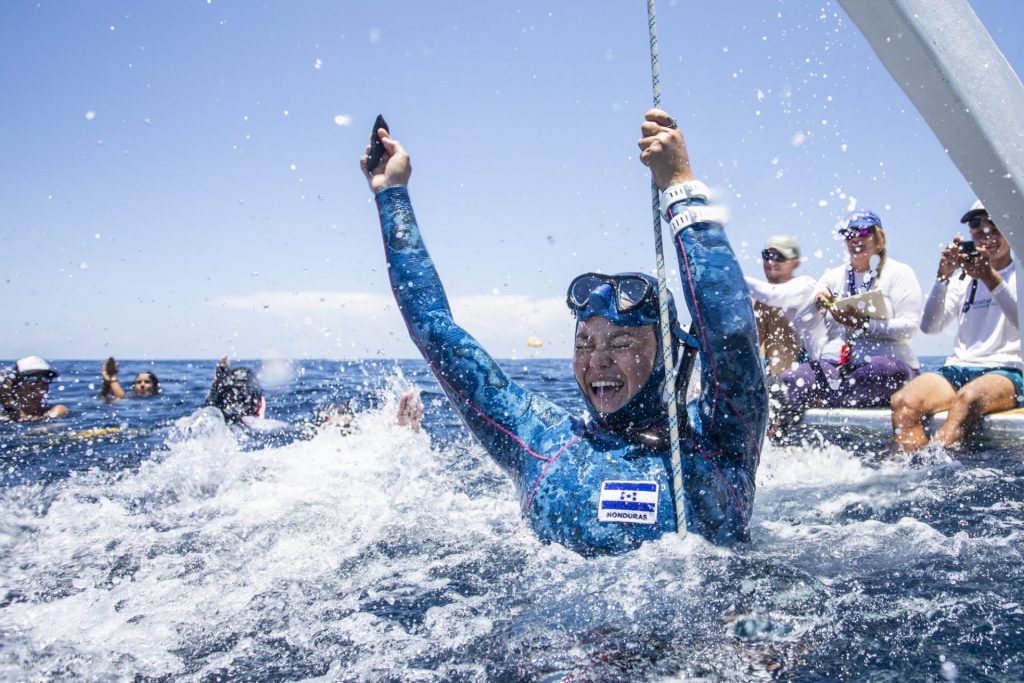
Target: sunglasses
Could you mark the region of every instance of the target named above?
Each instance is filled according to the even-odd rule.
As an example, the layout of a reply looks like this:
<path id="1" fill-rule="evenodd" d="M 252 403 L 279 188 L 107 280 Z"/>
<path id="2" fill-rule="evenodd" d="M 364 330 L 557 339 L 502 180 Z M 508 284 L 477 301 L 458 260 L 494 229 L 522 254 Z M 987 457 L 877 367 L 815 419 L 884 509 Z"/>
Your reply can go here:
<path id="1" fill-rule="evenodd" d="M 840 233 L 847 241 L 856 237 L 861 237 L 861 238 L 869 236 L 874 229 L 875 226 L 867 226 L 869 227 L 852 228 L 848 227 L 840 230 Z"/>
<path id="2" fill-rule="evenodd" d="M 988 219 L 980 217 L 975 217 L 970 219 L 967 223 L 968 227 L 972 229 L 976 230 L 991 222 Z"/>
<path id="3" fill-rule="evenodd" d="M 761 252 L 762 260 L 766 261 L 783 262 L 789 260 L 783 254 L 773 249 L 766 249 Z"/>
<path id="4" fill-rule="evenodd" d="M 575 278 L 569 285 L 567 296 L 567 302 L 570 308 L 577 313 L 588 306 L 591 294 L 599 287 L 606 284 L 612 287 L 615 294 L 615 300 L 617 311 L 623 313 L 633 310 L 646 303 L 655 299 L 655 292 L 650 282 L 643 278 L 632 275 L 605 275 L 593 273 L 586 273 Z"/>

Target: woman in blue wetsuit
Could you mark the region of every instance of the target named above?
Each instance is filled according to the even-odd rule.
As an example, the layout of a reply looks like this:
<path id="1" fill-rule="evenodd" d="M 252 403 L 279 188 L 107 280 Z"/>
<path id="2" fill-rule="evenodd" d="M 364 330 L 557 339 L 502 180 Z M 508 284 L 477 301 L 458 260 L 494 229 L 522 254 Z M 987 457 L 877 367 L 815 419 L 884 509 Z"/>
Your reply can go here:
<path id="1" fill-rule="evenodd" d="M 576 318 L 575 375 L 592 414 L 585 420 L 514 383 L 472 336 L 454 322 L 443 287 L 421 237 L 406 187 L 412 171 L 408 153 L 381 128 L 385 154 L 375 169 L 366 169 L 366 156 L 360 161 L 378 205 L 392 288 L 411 335 L 454 407 L 481 445 L 515 481 L 525 516 L 541 539 L 558 542 L 583 554 L 624 552 L 676 529 L 662 387 L 665 375 L 660 345 L 657 286 L 651 277 L 638 274 L 578 276 L 569 287 L 568 303 Z M 701 396 L 683 437 L 683 473 L 689 530 L 720 544 L 746 540 L 754 495 L 754 481 L 768 411 L 749 291 L 725 235 L 718 208 L 708 203 L 706 186 L 693 179 L 683 138 L 666 112 L 651 110 L 642 126 L 641 156 L 662 192 L 662 207 L 673 230 L 686 302 L 698 331 L 702 382 Z M 676 356 L 685 339 L 672 306 L 672 333 Z"/>

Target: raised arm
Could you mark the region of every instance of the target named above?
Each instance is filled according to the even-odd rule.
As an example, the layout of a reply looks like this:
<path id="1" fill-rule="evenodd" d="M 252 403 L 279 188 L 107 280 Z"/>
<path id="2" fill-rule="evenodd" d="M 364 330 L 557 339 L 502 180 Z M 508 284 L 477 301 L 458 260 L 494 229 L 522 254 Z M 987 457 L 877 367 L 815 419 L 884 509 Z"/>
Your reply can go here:
<path id="1" fill-rule="evenodd" d="M 376 169 L 366 169 L 366 156 L 360 161 L 375 196 L 379 214 L 391 287 L 412 339 L 426 360 L 452 404 L 470 430 L 499 465 L 515 474 L 522 474 L 528 458 L 547 459 L 564 444 L 549 443 L 546 431 L 570 418 L 565 411 L 516 385 L 474 338 L 454 321 L 446 295 L 437 272 L 422 240 L 406 186 L 411 174 L 409 156 L 401 145 L 381 128 L 380 133 L 386 152 Z"/>
<path id="2" fill-rule="evenodd" d="M 721 208 L 710 205 L 703 184 L 694 182 L 683 138 L 665 112 L 651 110 L 642 129 L 641 158 L 651 169 L 656 183 L 663 192 L 663 206 L 668 211 L 678 256 L 684 297 L 698 332 L 700 347 L 702 386 L 699 408 L 702 438 L 701 452 L 728 481 L 732 497 L 746 517 L 752 503 L 754 480 L 767 419 L 768 401 L 757 343 L 757 334 L 750 293 L 722 226 L 723 216 Z"/>
<path id="3" fill-rule="evenodd" d="M 110 403 L 125 398 L 125 393 L 119 382 L 118 376 L 119 370 L 119 366 L 114 357 L 108 357 L 101 369 L 102 383 L 99 396 L 103 401 Z"/>
<path id="4" fill-rule="evenodd" d="M 921 326 L 921 331 L 927 334 L 939 334 L 947 323 L 955 317 L 960 306 L 964 287 L 959 286 L 960 279 L 955 284 L 951 283 L 951 279 L 960 265 L 958 237 L 944 247 L 940 258 L 935 281 L 925 302 L 922 315 Z"/>

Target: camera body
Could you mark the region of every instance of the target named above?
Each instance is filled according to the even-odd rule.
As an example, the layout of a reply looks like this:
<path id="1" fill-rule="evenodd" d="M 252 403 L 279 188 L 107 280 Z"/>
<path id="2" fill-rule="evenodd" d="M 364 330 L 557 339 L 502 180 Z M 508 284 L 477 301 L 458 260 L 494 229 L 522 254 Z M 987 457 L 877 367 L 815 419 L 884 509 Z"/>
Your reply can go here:
<path id="1" fill-rule="evenodd" d="M 967 240 L 969 241 L 963 241 L 959 243 L 959 252 L 964 255 L 970 258 L 975 256 L 978 254 L 976 246 L 974 241 Z"/>

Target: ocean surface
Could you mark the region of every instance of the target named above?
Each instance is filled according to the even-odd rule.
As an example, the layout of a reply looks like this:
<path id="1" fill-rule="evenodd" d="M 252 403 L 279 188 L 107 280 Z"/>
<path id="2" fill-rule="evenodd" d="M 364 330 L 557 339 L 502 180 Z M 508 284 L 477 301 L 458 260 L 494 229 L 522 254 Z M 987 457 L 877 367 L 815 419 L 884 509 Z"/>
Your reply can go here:
<path id="1" fill-rule="evenodd" d="M 1024 679 L 1024 449 L 963 454 L 934 449 L 897 461 L 833 446 L 766 448 L 762 456 L 750 545 L 722 550 L 693 536 L 665 538 L 624 556 L 590 559 L 538 541 L 521 519 L 511 483 L 469 437 L 420 361 L 243 362 L 261 371 L 274 429 L 256 432 L 229 428 L 201 406 L 215 362 L 120 362 L 126 387 L 138 370 L 153 370 L 160 378 L 163 396 L 108 405 L 96 401 L 101 361 L 54 363 L 62 374 L 50 396 L 71 409 L 71 418 L 48 425 L 0 424 L 0 680 L 616 681 L 729 680 L 1011 681 Z M 504 361 L 514 380 L 572 409 L 583 409 L 568 361 Z M 426 408 L 425 430 L 417 434 L 394 424 L 397 396 L 411 385 L 421 387 Z M 352 401 L 359 410 L 354 434 L 310 424 L 317 405 Z"/>

